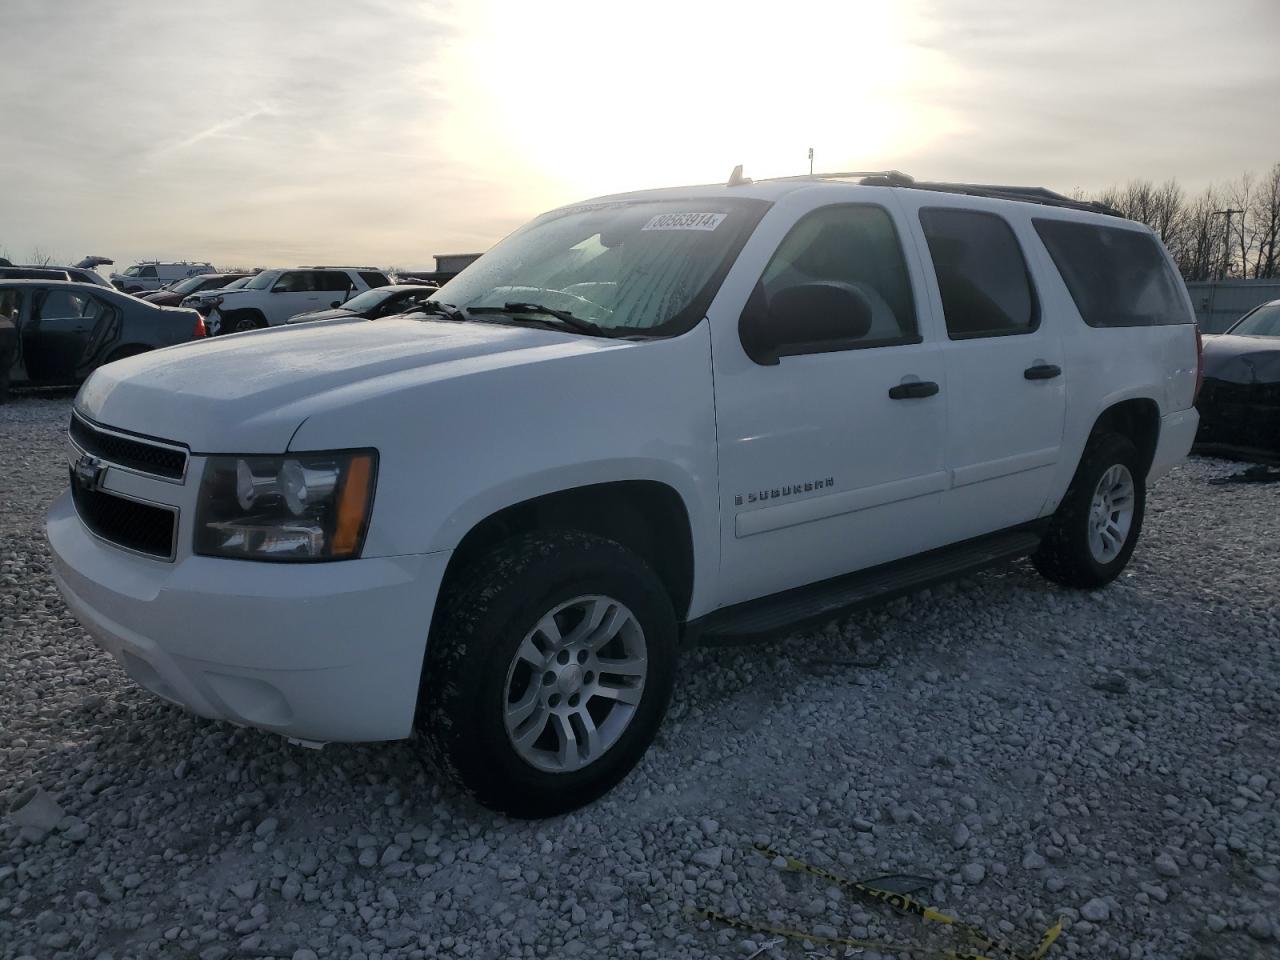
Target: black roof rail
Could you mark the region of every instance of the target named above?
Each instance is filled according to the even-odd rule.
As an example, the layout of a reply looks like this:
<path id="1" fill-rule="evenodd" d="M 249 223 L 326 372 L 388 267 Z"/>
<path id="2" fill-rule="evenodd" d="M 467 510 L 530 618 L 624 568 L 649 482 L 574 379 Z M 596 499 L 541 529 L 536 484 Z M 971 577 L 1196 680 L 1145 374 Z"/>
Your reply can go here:
<path id="1" fill-rule="evenodd" d="M 1094 201 L 1076 200 L 1043 187 L 1027 187 L 1011 185 L 974 184 L 919 181 L 910 185 L 916 189 L 1026 202 L 1104 214 L 1124 218 L 1123 213 L 1105 204 Z"/>
<path id="2" fill-rule="evenodd" d="M 881 171 L 856 171 L 817 173 L 763 179 L 754 182 L 780 182 L 856 180 L 862 185 L 906 188 L 1026 202 L 1103 214 L 1124 218 L 1124 213 L 1105 204 L 1094 201 L 1076 200 L 1043 187 L 918 181 L 909 175 L 897 170 Z M 742 167 L 737 167 L 729 181 L 728 186 L 751 184 L 751 180 L 742 176 Z"/>
<path id="3" fill-rule="evenodd" d="M 854 171 L 830 172 L 766 178 L 755 182 L 819 181 L 824 180 L 859 180 L 865 184 L 869 180 L 878 181 L 872 185 L 891 186 L 912 186 L 916 182 L 909 175 L 895 170 L 886 171 Z"/>

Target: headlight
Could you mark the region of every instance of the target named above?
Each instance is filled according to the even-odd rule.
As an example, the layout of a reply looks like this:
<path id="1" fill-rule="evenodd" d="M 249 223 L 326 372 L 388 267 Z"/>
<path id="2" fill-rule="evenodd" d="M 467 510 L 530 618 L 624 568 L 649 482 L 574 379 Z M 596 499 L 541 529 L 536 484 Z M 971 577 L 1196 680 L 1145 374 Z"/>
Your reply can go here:
<path id="1" fill-rule="evenodd" d="M 377 462 L 376 451 L 364 450 L 301 454 L 281 457 L 245 456 L 213 456 L 206 463 L 198 500 L 194 552 L 200 555 L 272 561 L 318 561 L 348 559 L 359 556 L 368 523 Z"/>

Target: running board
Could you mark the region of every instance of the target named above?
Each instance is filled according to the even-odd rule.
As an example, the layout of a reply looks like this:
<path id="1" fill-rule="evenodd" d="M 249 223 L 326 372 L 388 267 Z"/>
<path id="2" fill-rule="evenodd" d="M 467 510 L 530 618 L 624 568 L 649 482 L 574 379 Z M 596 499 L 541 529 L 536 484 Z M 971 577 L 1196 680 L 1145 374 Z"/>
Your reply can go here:
<path id="1" fill-rule="evenodd" d="M 766 638 L 803 625 L 831 619 L 851 609 L 883 601 L 992 566 L 1018 559 L 1034 552 L 1041 539 L 1043 523 L 1038 522 L 967 541 L 908 558 L 746 602 L 716 611 L 686 625 L 686 638 L 692 642 L 711 643 Z"/>

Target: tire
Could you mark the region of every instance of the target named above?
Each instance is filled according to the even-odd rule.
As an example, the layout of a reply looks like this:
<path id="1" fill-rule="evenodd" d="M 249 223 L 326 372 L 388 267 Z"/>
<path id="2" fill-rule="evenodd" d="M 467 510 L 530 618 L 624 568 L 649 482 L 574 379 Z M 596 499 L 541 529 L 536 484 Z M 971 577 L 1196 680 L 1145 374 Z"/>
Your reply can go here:
<path id="1" fill-rule="evenodd" d="M 0 404 L 4 404 L 8 400 L 11 372 L 14 360 L 13 355 L 9 352 L 0 352 Z"/>
<path id="2" fill-rule="evenodd" d="M 111 354 L 105 362 L 109 363 L 148 352 L 151 348 L 139 345 L 131 345 L 119 348 Z"/>
<path id="3" fill-rule="evenodd" d="M 1031 558 L 1036 569 L 1049 580 L 1073 588 L 1090 589 L 1104 586 L 1116 578 L 1126 566 L 1140 536 L 1145 510 L 1145 475 L 1137 449 L 1128 438 L 1107 432 L 1090 438 L 1067 492 L 1054 515 L 1048 532 Z M 1125 524 L 1123 481 L 1127 475 L 1132 495 L 1131 511 Z M 1095 504 L 1095 495 L 1102 496 L 1100 485 L 1105 477 L 1111 493 Z M 1116 480 L 1121 481 L 1121 487 L 1112 486 Z M 1096 534 L 1101 527 L 1106 534 Z"/>
<path id="4" fill-rule="evenodd" d="M 613 541 L 575 531 L 529 533 L 504 543 L 455 580 L 457 588 L 441 600 L 429 640 L 415 725 L 430 760 L 463 786 L 480 804 L 514 817 L 530 819 L 562 814 L 595 800 L 616 785 L 636 765 L 652 741 L 666 711 L 673 685 L 677 634 L 676 618 L 667 594 L 653 570 L 636 555 Z M 573 732 L 573 745 L 590 742 L 581 717 L 590 716 L 598 750 L 593 758 L 565 748 L 565 729 Z M 606 609 L 595 633 L 573 630 L 602 606 Z M 583 633 L 597 641 L 616 628 L 616 632 L 592 653 L 574 639 Z M 553 618 L 564 645 L 558 647 L 541 628 Z M 611 675 L 608 666 L 625 664 L 630 657 L 629 676 Z M 524 703 L 534 703 L 525 720 L 510 722 Z M 635 650 L 642 652 L 643 665 L 636 668 Z M 540 658 L 537 666 L 517 652 Z M 526 742 L 523 753 L 515 744 L 517 736 Z"/>
<path id="5" fill-rule="evenodd" d="M 227 329 L 220 332 L 231 333 L 238 333 L 267 328 L 268 325 L 264 317 L 252 311 L 233 312 L 226 320 Z"/>

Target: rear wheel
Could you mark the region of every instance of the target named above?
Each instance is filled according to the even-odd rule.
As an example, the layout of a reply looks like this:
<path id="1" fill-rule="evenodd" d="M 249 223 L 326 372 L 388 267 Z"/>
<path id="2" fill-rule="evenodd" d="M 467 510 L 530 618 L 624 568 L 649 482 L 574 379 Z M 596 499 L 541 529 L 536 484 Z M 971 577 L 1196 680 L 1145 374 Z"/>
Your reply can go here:
<path id="1" fill-rule="evenodd" d="M 652 740 L 667 708 L 674 674 L 676 623 L 671 604 L 658 578 L 645 562 L 614 541 L 574 532 L 528 534 L 500 546 L 459 579 L 459 587 L 443 600 L 428 646 L 417 725 L 430 755 L 482 804 L 517 817 L 542 817 L 567 812 L 602 796 L 634 767 Z"/>
<path id="2" fill-rule="evenodd" d="M 237 333 L 266 328 L 268 324 L 262 315 L 251 311 L 244 311 L 231 314 L 224 319 L 224 333 Z"/>
<path id="3" fill-rule="evenodd" d="M 1130 440 L 1117 434 L 1100 434 L 1090 439 L 1070 486 L 1051 522 L 1050 529 L 1032 559 L 1039 572 L 1052 581 L 1076 588 L 1093 588 L 1103 586 L 1116 578 L 1127 564 L 1140 534 L 1145 510 L 1145 481 L 1138 451 Z"/>
<path id="4" fill-rule="evenodd" d="M 113 362 L 147 352 L 152 348 L 140 345 L 128 345 L 117 349 L 108 358 L 107 363 Z"/>

